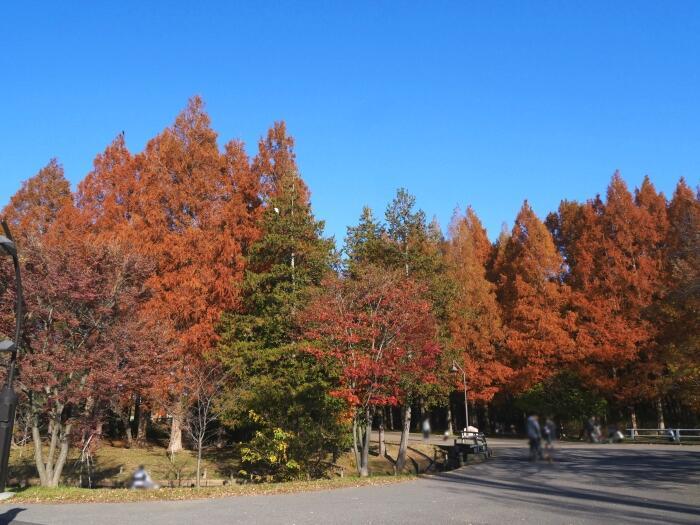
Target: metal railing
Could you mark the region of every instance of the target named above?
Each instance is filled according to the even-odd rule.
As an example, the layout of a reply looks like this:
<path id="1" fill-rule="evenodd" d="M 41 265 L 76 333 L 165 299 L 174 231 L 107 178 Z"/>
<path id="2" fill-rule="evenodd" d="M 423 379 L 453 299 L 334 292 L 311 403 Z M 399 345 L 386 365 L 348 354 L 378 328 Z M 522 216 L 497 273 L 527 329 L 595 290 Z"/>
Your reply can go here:
<path id="1" fill-rule="evenodd" d="M 652 429 L 637 429 L 627 428 L 627 437 L 634 441 L 638 440 L 659 441 L 664 441 L 677 443 L 686 442 L 693 442 L 700 443 L 700 429 L 684 429 L 680 428 Z"/>

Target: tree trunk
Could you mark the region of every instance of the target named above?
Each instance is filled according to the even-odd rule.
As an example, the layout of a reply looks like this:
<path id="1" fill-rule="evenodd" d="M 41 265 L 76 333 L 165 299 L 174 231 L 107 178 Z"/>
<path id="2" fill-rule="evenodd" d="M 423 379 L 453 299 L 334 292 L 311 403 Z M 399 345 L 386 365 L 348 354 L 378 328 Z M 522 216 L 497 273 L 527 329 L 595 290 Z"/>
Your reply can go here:
<path id="1" fill-rule="evenodd" d="M 48 455 L 47 453 L 45 464 L 47 484 L 46 486 L 51 486 L 54 473 L 53 467 L 55 460 L 55 453 L 59 439 L 59 428 L 61 407 L 57 406 L 58 417 L 54 414 L 52 419 L 49 422 L 49 427 L 50 441 Z"/>
<path id="2" fill-rule="evenodd" d="M 35 463 L 40 480 L 41 486 L 48 486 L 48 477 L 46 472 L 43 454 L 41 437 L 39 429 L 39 419 L 38 414 L 35 413 L 33 417 L 32 428 L 32 435 L 34 446 Z"/>
<path id="3" fill-rule="evenodd" d="M 403 408 L 403 425 L 396 465 L 396 473 L 400 474 L 403 470 L 406 460 L 406 454 L 410 430 L 411 418 L 411 403 L 407 401 Z"/>
<path id="4" fill-rule="evenodd" d="M 632 431 L 632 438 L 636 438 L 637 436 L 637 432 L 638 426 L 636 412 L 634 405 L 630 407 L 630 412 Z"/>
<path id="5" fill-rule="evenodd" d="M 221 449 L 224 448 L 225 444 L 224 434 L 224 427 L 220 424 L 217 429 L 217 433 L 216 446 L 217 449 Z"/>
<path id="6" fill-rule="evenodd" d="M 39 419 L 38 414 L 34 414 L 32 429 L 32 433 L 34 445 L 35 462 L 39 476 L 41 486 L 46 487 L 57 487 L 60 481 L 61 475 L 67 459 L 70 441 L 71 424 L 62 424 L 61 419 L 62 408 L 59 406 L 54 414 L 49 426 L 50 441 L 49 450 L 46 456 L 43 455 L 42 442 L 39 427 Z M 55 456 L 58 449 L 58 457 Z"/>
<path id="7" fill-rule="evenodd" d="M 483 407 L 484 423 L 484 429 L 481 430 L 485 433 L 490 433 L 492 430 L 491 425 L 491 421 L 489 411 L 489 407 L 488 403 L 484 403 Z"/>
<path id="8" fill-rule="evenodd" d="M 380 411 L 379 418 L 378 440 L 379 442 L 379 456 L 383 458 L 386 454 L 385 434 L 384 423 L 384 415 L 383 411 Z"/>
<path id="9" fill-rule="evenodd" d="M 389 428 L 391 431 L 395 431 L 394 418 L 394 413 L 393 408 L 394 407 L 390 406 L 388 408 L 388 412 Z"/>
<path id="10" fill-rule="evenodd" d="M 57 487 L 59 484 L 60 478 L 67 459 L 69 448 L 69 443 L 71 428 L 71 424 L 61 425 L 58 426 L 61 432 L 60 441 L 60 451 L 53 470 L 53 478 L 50 485 L 52 487 Z"/>
<path id="11" fill-rule="evenodd" d="M 150 414 L 143 403 L 142 401 L 139 405 L 137 413 L 138 413 L 137 419 L 138 419 L 137 429 L 136 440 L 137 445 L 141 446 L 146 444 L 147 438 L 147 430 Z"/>
<path id="12" fill-rule="evenodd" d="M 171 430 L 169 443 L 167 451 L 172 454 L 183 450 L 182 441 L 183 405 L 182 404 L 182 400 L 179 399 L 173 407 Z"/>
<path id="13" fill-rule="evenodd" d="M 447 430 L 449 435 L 451 436 L 454 434 L 453 417 L 451 407 L 451 403 L 448 399 L 447 408 Z"/>
<path id="14" fill-rule="evenodd" d="M 657 429 L 665 429 L 665 423 L 662 400 L 659 396 L 655 401 L 655 404 L 657 416 Z"/>
<path id="15" fill-rule="evenodd" d="M 197 445 L 198 450 L 197 451 L 198 455 L 197 456 L 197 473 L 196 471 L 197 487 L 201 487 L 201 479 L 200 474 L 201 470 L 202 448 L 202 439 L 199 439 Z"/>
<path id="16" fill-rule="evenodd" d="M 130 403 L 123 420 L 125 427 L 125 436 L 127 444 L 127 448 L 131 448 L 133 444 L 132 423 L 132 419 L 134 415 L 134 404 Z"/>
<path id="17" fill-rule="evenodd" d="M 125 434 L 126 440 L 126 444 L 127 448 L 131 448 L 133 445 L 133 439 L 131 427 L 128 423 L 126 426 Z"/>
<path id="18" fill-rule="evenodd" d="M 355 459 L 356 467 L 359 476 L 360 475 L 362 470 L 361 463 L 361 458 L 358 446 L 358 432 L 359 428 L 358 415 L 356 415 L 353 419 L 352 438 L 353 436 L 353 450 Z"/>
<path id="19" fill-rule="evenodd" d="M 368 408 L 365 415 L 366 418 L 364 431 L 362 437 L 361 467 L 360 472 L 360 477 L 369 477 L 369 472 L 368 462 L 369 458 L 369 448 L 371 437 L 371 413 Z"/>

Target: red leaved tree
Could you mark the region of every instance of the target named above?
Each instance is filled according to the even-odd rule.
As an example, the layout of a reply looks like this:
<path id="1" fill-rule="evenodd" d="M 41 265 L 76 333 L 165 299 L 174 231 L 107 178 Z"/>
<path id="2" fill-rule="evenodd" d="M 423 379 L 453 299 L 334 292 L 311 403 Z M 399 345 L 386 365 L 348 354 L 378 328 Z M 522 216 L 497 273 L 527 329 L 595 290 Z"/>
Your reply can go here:
<path id="1" fill-rule="evenodd" d="M 370 267 L 360 271 L 354 279 L 334 279 L 327 281 L 324 291 L 314 300 L 303 314 L 304 337 L 311 342 L 308 348 L 311 353 L 331 366 L 338 373 L 339 385 L 333 394 L 346 400 L 350 410 L 353 426 L 353 444 L 358 472 L 361 476 L 368 476 L 368 457 L 372 418 L 376 407 L 397 404 L 405 401 L 405 396 L 415 387 L 416 383 L 433 381 L 435 364 L 439 349 L 435 342 L 435 325 L 428 302 L 420 298 L 422 293 L 417 285 L 399 274 Z M 402 467 L 398 457 L 397 470 Z"/>
<path id="2" fill-rule="evenodd" d="M 73 204 L 67 184 L 58 165 L 52 162 L 50 174 L 45 169 L 23 186 L 4 211 L 14 226 L 20 251 L 25 287 L 24 293 L 27 313 L 19 370 L 18 383 L 30 406 L 36 465 L 42 486 L 57 486 L 72 442 L 83 442 L 86 435 L 98 432 L 99 410 L 125 381 L 123 359 L 125 348 L 119 345 L 121 321 L 135 316 L 143 270 L 138 258 L 131 255 L 128 247 L 116 243 L 108 244 L 96 242 L 89 225 Z M 43 446 L 43 430 L 47 431 L 48 449 Z"/>

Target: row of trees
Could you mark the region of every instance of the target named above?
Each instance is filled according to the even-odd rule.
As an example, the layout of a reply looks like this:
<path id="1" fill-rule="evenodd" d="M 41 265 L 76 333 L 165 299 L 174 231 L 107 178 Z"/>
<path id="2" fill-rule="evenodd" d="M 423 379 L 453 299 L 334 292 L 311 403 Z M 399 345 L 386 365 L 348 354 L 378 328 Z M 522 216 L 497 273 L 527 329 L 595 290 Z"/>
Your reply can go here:
<path id="1" fill-rule="evenodd" d="M 211 416 L 245 442 L 241 460 L 251 476 L 267 472 L 278 478 L 322 474 L 342 451 L 353 449 L 360 475 L 367 475 L 371 429 L 400 413 L 403 432 L 395 467 L 403 469 L 413 411 L 443 417 L 452 426 L 450 393 L 462 385 L 449 370 L 455 360 L 467 372 L 469 395 L 486 427 L 519 422 L 522 409 L 535 408 L 570 418 L 603 408 L 612 419 L 629 416 L 636 426 L 637 408 L 653 407 L 662 426 L 666 408 L 692 422 L 700 405 L 698 331 L 700 199 L 682 179 L 669 202 L 647 179 L 633 194 L 615 173 L 605 196 L 582 203 L 564 201 L 543 223 L 525 201 L 512 227 L 491 243 L 473 208 L 456 212 L 445 238 L 437 221 L 428 222 L 409 193 L 400 189 L 380 221 L 368 207 L 348 233 L 340 253 L 312 213 L 308 189 L 298 172 L 291 139 L 282 123 L 275 124 L 259 142 L 257 154 L 250 159 L 241 141 L 229 141 L 221 150 L 200 99 L 194 98 L 173 125 L 151 140 L 140 154 L 130 153 L 121 134 L 95 160 L 94 167 L 73 193 L 56 160 L 23 185 L 3 211 L 18 239 L 26 285 L 27 319 L 21 362 L 22 407 L 31 424 L 37 469 L 43 485 L 57 485 L 71 444 L 97 444 L 107 417 L 121 419 L 127 441 L 142 441 L 151 415 L 170 415 L 169 452 L 180 451 L 185 425 L 201 453 Z M 1 332 L 11 325 L 12 279 L 2 273 Z"/>

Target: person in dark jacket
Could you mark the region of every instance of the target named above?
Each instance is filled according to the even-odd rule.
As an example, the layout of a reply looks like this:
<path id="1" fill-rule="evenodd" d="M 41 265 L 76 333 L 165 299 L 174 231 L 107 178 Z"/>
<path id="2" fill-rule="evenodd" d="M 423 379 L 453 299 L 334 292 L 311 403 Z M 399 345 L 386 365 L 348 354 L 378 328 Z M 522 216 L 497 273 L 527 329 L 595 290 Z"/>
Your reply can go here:
<path id="1" fill-rule="evenodd" d="M 526 432 L 530 448 L 529 457 L 530 461 L 534 461 L 537 459 L 543 459 L 543 455 L 541 443 L 542 439 L 542 434 L 538 416 L 537 414 L 532 414 L 527 418 L 526 427 Z"/>
<path id="2" fill-rule="evenodd" d="M 557 430 L 556 426 L 552 418 L 548 417 L 545 422 L 544 426 L 542 430 L 544 442 L 544 455 L 547 460 L 551 462 L 553 459 L 554 443 L 557 438 L 556 434 Z"/>

